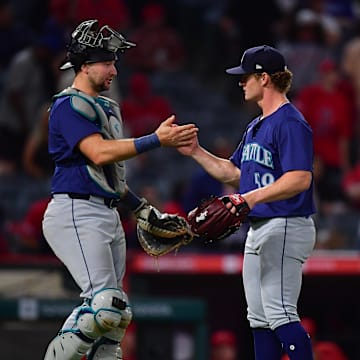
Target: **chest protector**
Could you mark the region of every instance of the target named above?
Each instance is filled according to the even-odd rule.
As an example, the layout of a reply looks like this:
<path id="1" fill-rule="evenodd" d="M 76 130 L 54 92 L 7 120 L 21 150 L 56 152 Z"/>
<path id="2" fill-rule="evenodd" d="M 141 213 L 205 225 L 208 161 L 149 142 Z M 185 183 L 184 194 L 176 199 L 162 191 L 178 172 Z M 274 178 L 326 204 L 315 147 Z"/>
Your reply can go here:
<path id="1" fill-rule="evenodd" d="M 119 106 L 116 102 L 109 98 L 101 96 L 94 98 L 74 88 L 68 87 L 54 97 L 54 100 L 61 97 L 69 96 L 71 105 L 74 110 L 93 123 L 98 127 L 104 139 L 124 139 L 123 124 L 120 112 Z M 103 167 L 94 164 L 90 162 L 86 165 L 88 173 L 91 179 L 105 191 L 115 197 L 123 194 L 126 186 L 126 174 L 124 161 L 119 161 L 106 166 L 110 168 L 110 176 L 112 177 L 113 187 L 108 184 Z"/>

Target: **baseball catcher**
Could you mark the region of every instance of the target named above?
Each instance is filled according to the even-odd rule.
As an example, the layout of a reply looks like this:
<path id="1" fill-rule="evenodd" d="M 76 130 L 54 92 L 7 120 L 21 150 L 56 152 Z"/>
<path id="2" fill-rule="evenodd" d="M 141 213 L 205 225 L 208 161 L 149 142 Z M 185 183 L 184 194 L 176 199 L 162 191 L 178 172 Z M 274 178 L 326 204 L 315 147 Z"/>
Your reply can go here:
<path id="1" fill-rule="evenodd" d="M 211 197 L 202 201 L 200 205 L 188 213 L 188 220 L 192 232 L 196 235 L 201 237 L 207 242 L 224 239 L 233 233 L 245 222 L 250 209 L 244 198 L 239 194 L 232 194 L 220 197 Z"/>
<path id="2" fill-rule="evenodd" d="M 119 103 L 101 94 L 109 90 L 117 74 L 116 62 L 120 54 L 136 45 L 107 25 L 100 27 L 96 19 L 83 21 L 72 33 L 62 70 L 71 69 L 75 72 L 72 85 L 53 96 L 49 116 L 49 152 L 56 166 L 52 181 L 51 192 L 52 198 L 47 207 L 43 221 L 43 233 L 50 247 L 66 267 L 81 290 L 82 304 L 74 308 L 47 347 L 43 360 L 82 360 L 85 355 L 87 360 L 103 359 L 109 360 L 122 359 L 121 341 L 132 318 L 132 307 L 123 286 L 126 260 L 126 235 L 117 208 L 121 203 L 134 211 L 139 223 L 139 233 L 147 240 L 158 239 L 161 244 L 154 249 L 149 245 L 144 249 L 153 254 L 163 254 L 173 249 L 182 241 L 191 239 L 191 232 L 186 228 L 186 223 L 175 215 L 162 214 L 129 190 L 127 185 L 125 161 L 147 151 L 162 147 L 188 146 L 198 130 L 195 124 L 176 125 L 174 115 L 162 121 L 154 132 L 135 138 L 126 138 Z"/>

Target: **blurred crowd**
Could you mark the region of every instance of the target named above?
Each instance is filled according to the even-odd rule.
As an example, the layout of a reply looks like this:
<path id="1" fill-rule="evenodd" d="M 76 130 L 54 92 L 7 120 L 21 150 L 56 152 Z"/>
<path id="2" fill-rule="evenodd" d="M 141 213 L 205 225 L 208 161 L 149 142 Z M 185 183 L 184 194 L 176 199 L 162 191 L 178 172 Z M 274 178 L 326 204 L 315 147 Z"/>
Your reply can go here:
<path id="1" fill-rule="evenodd" d="M 50 184 L 53 164 L 47 153 L 47 132 L 48 110 L 53 95 L 72 83 L 73 71 L 60 72 L 59 67 L 66 55 L 65 46 L 74 27 L 85 19 L 95 18 L 121 32 L 138 46 L 120 57 L 118 64 L 118 79 L 108 95 L 120 103 L 126 134 L 132 138 L 152 132 L 169 114 L 176 113 L 178 123 L 194 122 L 200 127 L 200 143 L 221 156 L 231 156 L 246 125 L 260 110 L 243 102 L 242 92 L 236 82 L 226 76 L 224 69 L 237 63 L 243 51 L 248 47 L 267 43 L 280 49 L 287 59 L 289 69 L 294 72 L 293 85 L 289 97 L 302 111 L 313 129 L 315 149 L 314 178 L 316 189 L 318 240 L 317 249 L 360 249 L 360 66 L 360 2 L 352 0 L 266 0 L 259 5 L 256 1 L 216 0 L 161 0 L 155 1 L 125 0 L 36 0 L 24 2 L 17 0 L 0 0 L 0 167 L 0 253 L 51 253 L 41 234 L 41 218 L 50 196 Z M 210 177 L 188 159 L 182 157 L 174 150 L 159 151 L 155 150 L 128 161 L 129 182 L 135 190 L 163 211 L 184 215 L 206 197 L 233 192 Z M 246 225 L 241 230 L 215 247 L 199 243 L 191 247 L 191 251 L 242 251 Z M 131 248 L 137 248 L 134 218 L 126 209 L 119 208 Z"/>

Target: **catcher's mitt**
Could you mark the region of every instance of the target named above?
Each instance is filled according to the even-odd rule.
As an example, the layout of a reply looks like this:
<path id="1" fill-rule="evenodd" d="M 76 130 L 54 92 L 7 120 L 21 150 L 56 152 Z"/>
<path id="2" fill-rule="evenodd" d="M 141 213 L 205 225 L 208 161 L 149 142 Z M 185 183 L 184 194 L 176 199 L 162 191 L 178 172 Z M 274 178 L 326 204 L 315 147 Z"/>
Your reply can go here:
<path id="1" fill-rule="evenodd" d="M 246 219 L 247 215 L 250 211 L 250 208 L 244 198 L 239 194 L 233 194 L 220 197 L 211 197 L 208 199 L 202 201 L 199 206 L 188 213 L 188 220 L 192 232 L 200 237 L 207 242 L 224 239 L 236 231 Z M 229 202 L 236 208 L 236 212 L 233 214 L 227 206 Z"/>
<path id="2" fill-rule="evenodd" d="M 142 208 L 135 213 L 137 220 L 137 232 L 139 243 L 147 254 L 158 257 L 177 249 L 181 246 L 189 243 L 193 240 L 193 235 L 188 224 L 184 218 L 174 214 L 162 213 L 154 207 L 146 203 Z"/>

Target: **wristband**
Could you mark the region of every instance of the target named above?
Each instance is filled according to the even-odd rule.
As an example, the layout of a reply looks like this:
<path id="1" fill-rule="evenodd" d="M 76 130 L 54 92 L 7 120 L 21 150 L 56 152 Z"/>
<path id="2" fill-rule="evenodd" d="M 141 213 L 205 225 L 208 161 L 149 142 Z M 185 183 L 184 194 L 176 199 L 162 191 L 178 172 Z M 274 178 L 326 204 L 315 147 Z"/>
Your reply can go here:
<path id="1" fill-rule="evenodd" d="M 156 133 L 154 131 L 154 133 L 137 138 L 134 139 L 134 143 L 136 150 L 138 154 L 157 148 L 161 146 L 160 140 L 159 139 Z"/>
<path id="2" fill-rule="evenodd" d="M 128 207 L 133 211 L 135 212 L 140 208 L 141 208 L 146 201 L 144 199 L 140 198 L 134 193 L 129 189 L 128 190 L 124 196 L 120 199 L 122 203 L 126 205 Z"/>

